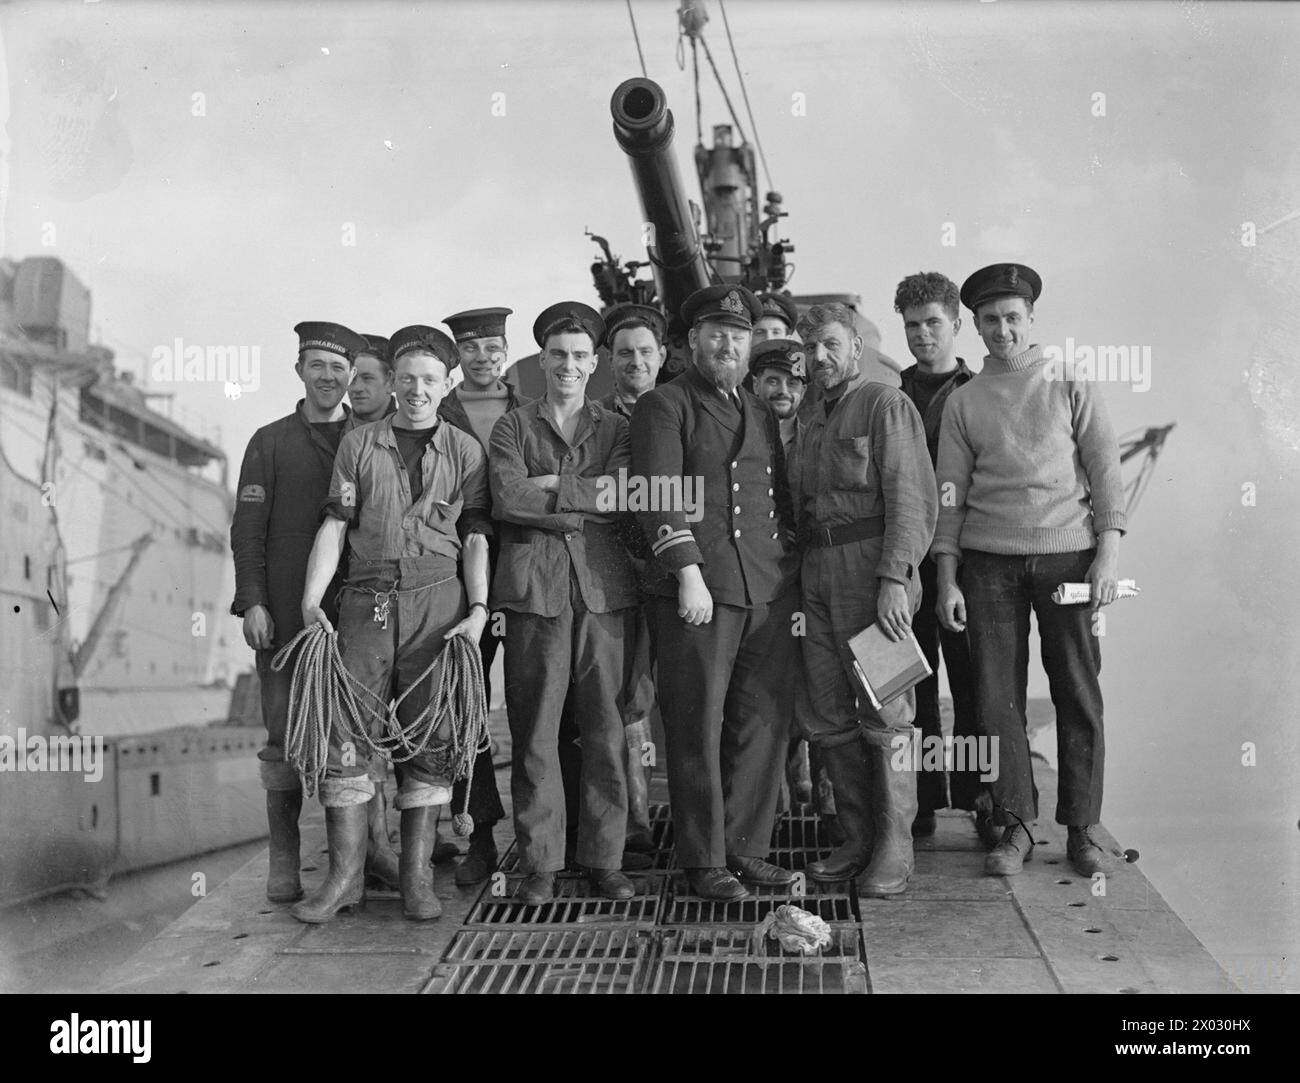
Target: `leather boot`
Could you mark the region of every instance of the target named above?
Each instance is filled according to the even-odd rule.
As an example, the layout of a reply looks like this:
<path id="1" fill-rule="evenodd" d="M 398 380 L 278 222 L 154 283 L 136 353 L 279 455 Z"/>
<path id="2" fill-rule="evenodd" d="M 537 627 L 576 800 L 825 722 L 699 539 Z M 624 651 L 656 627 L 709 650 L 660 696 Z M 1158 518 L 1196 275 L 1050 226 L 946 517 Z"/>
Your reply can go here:
<path id="1" fill-rule="evenodd" d="M 349 907 L 363 908 L 365 899 L 364 866 L 369 802 L 341 807 L 327 807 L 325 811 L 330 868 L 325 881 L 311 896 L 292 907 L 290 912 L 297 920 L 312 924 L 323 924 L 332 919 L 339 910 Z"/>
<path id="2" fill-rule="evenodd" d="M 625 849 L 637 853 L 653 852 L 654 846 L 649 820 L 649 804 L 647 770 L 642 761 L 642 750 L 645 742 L 651 739 L 649 719 L 642 719 L 624 727 L 626 747 L 626 764 L 628 813 Z"/>
<path id="3" fill-rule="evenodd" d="M 430 863 L 439 806 L 423 806 L 403 810 L 401 814 L 400 841 L 400 883 L 404 918 L 414 921 L 434 920 L 442 915 L 442 905 L 433 889 L 433 875 Z"/>
<path id="4" fill-rule="evenodd" d="M 266 795 L 266 807 L 269 832 L 269 866 L 266 897 L 272 903 L 294 903 L 303 897 L 300 876 L 300 837 L 298 824 L 303 799 L 302 790 L 267 790 Z"/>
<path id="5" fill-rule="evenodd" d="M 901 732 L 894 730 L 871 730 L 864 733 L 871 788 L 875 843 L 870 864 L 857 881 L 858 890 L 863 895 L 879 897 L 903 893 L 914 867 L 911 827 L 918 810 L 916 771 L 908 769 L 895 770 L 893 764 L 897 751 L 894 743 Z M 912 760 L 911 744 L 916 738 L 916 730 L 907 732 L 908 745 L 904 750 L 905 762 L 910 767 Z"/>
<path id="6" fill-rule="evenodd" d="M 399 884 L 398 858 L 392 847 L 387 828 L 387 813 L 388 805 L 384 785 L 377 781 L 375 795 L 368 804 L 368 842 L 365 868 L 367 886 L 393 891 L 398 890 Z"/>
<path id="7" fill-rule="evenodd" d="M 871 811 L 871 779 L 869 775 L 863 742 L 856 739 L 839 746 L 820 748 L 820 757 L 834 789 L 837 826 L 842 833 L 844 841 L 835 847 L 825 858 L 811 862 L 807 867 L 808 877 L 819 882 L 837 882 L 853 878 L 865 868 L 872 855 L 874 826 Z"/>

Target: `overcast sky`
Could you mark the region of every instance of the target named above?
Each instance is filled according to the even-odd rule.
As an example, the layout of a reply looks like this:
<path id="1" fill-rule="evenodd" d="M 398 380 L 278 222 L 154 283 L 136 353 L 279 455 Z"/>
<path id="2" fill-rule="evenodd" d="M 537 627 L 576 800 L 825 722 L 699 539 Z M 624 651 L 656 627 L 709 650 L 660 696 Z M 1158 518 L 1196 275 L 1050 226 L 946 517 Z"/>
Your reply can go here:
<path id="1" fill-rule="evenodd" d="M 797 292 L 857 291 L 893 357 L 908 359 L 892 291 L 904 273 L 939 269 L 957 280 L 988 262 L 1019 259 L 1042 273 L 1038 342 L 1150 347 L 1150 390 L 1105 386 L 1117 430 L 1178 423 L 1123 550 L 1121 573 L 1138 578 L 1143 598 L 1114 606 L 1104 647 L 1109 747 L 1106 819 L 1212 948 L 1251 968 L 1251 945 L 1295 946 L 1297 849 L 1297 527 L 1300 523 L 1300 425 L 1295 348 L 1300 326 L 1300 135 L 1296 5 L 762 2 L 734 0 L 727 8 L 774 184 L 785 196 Z M 639 255 L 640 215 L 627 167 L 611 135 L 607 100 L 619 81 L 640 72 L 624 3 L 312 4 L 102 3 L 6 6 L 0 14 L 11 101 L 3 254 L 60 256 L 93 291 L 94 331 L 133 369 L 160 343 L 259 347 L 261 390 L 232 403 L 216 385 L 172 385 L 182 417 L 218 427 L 235 468 L 250 434 L 296 401 L 294 323 L 325 318 L 379 333 L 476 305 L 510 305 L 513 353 L 532 352 L 528 329 L 540 308 L 568 296 L 594 303 L 585 226 L 608 237 L 624 259 Z M 694 197 L 691 74 L 676 67 L 675 0 L 633 0 L 649 74 L 664 85 L 678 120 L 678 151 Z M 740 107 L 718 4 L 705 34 Z M 705 129 L 727 117 L 706 70 Z M 984 353 L 969 325 L 958 338 L 966 358 Z M 1258 744 L 1258 767 L 1240 765 L 1244 741 Z"/>

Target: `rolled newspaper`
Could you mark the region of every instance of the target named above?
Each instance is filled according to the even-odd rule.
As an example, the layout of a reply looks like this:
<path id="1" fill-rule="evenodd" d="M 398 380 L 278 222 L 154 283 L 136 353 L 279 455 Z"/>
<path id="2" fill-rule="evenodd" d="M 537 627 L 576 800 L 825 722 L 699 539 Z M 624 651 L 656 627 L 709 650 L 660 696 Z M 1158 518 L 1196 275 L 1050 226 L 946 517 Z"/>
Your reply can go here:
<path id="1" fill-rule="evenodd" d="M 1064 605 L 1088 603 L 1092 600 L 1091 589 L 1091 584 L 1086 583 L 1061 583 L 1051 597 L 1053 602 L 1059 605 Z M 1135 597 L 1140 594 L 1140 590 L 1133 579 L 1119 579 L 1117 583 L 1117 598 Z"/>

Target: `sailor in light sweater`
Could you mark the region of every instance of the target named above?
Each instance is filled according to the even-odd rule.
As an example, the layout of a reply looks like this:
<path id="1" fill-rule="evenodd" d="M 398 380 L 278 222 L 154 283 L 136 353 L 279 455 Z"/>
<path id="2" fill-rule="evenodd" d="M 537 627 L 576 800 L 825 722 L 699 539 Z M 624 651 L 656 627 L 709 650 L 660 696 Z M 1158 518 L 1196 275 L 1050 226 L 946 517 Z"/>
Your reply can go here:
<path id="1" fill-rule="evenodd" d="M 985 862 L 989 875 L 1018 874 L 1034 845 L 1027 826 L 1038 814 L 1025 717 L 1030 610 L 1036 614 L 1042 645 L 1042 658 L 1057 716 L 1059 783 L 1056 821 L 1069 827 L 1068 857 L 1083 876 L 1111 869 L 1114 860 L 1090 833 L 1101 817 L 1104 749 L 1099 640 L 1093 614 L 1116 598 L 1119 540 L 1126 527 L 1118 448 L 1101 394 L 1090 383 L 1063 379 L 1029 337 L 1042 281 L 1032 269 L 1019 264 L 996 264 L 971 274 L 960 291 L 989 352 L 979 377 L 953 392 L 943 412 L 936 471 L 940 508 L 932 552 L 938 567 L 938 615 L 949 630 L 968 629 L 982 732 L 999 740 L 1000 774 L 992 783 L 995 822 L 1005 831 Z M 1049 600 L 1057 585 L 1082 580 L 1092 585 L 1091 604 L 1060 606 Z"/>

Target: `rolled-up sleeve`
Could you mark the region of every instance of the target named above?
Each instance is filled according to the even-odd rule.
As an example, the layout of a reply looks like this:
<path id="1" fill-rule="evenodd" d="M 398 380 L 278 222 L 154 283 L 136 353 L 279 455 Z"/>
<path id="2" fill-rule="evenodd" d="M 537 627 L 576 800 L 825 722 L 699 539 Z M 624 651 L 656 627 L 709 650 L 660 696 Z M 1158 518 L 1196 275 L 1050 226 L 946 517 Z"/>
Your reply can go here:
<path id="1" fill-rule="evenodd" d="M 655 391 L 649 391 L 639 400 L 632 414 L 630 430 L 632 471 L 634 475 L 644 479 L 647 486 L 657 488 L 667 482 L 675 481 L 680 492 L 685 491 L 682 419 L 663 396 Z M 703 555 L 687 520 L 684 508 L 671 507 L 661 510 L 643 510 L 636 513 L 652 553 L 666 569 L 675 571 L 693 564 L 703 564 Z"/>
<path id="2" fill-rule="evenodd" d="M 493 532 L 491 521 L 491 503 L 487 465 L 487 459 L 480 445 L 476 441 L 462 443 L 461 469 L 463 478 L 461 490 L 463 502 L 462 509 L 457 525 L 458 533 L 462 543 L 469 534 L 477 533 L 490 537 Z"/>
<path id="3" fill-rule="evenodd" d="M 333 517 L 354 526 L 358 522 L 361 502 L 359 481 L 360 465 L 360 455 L 363 439 L 361 430 L 356 429 L 344 435 L 336 454 L 329 492 L 320 509 L 320 518 Z"/>
<path id="4" fill-rule="evenodd" d="M 885 527 L 881 557 L 876 568 L 876 576 L 904 582 L 912 579 L 933 538 L 937 514 L 936 486 L 922 421 L 914 406 L 900 392 L 879 403 L 871 428 L 885 509 Z"/>

